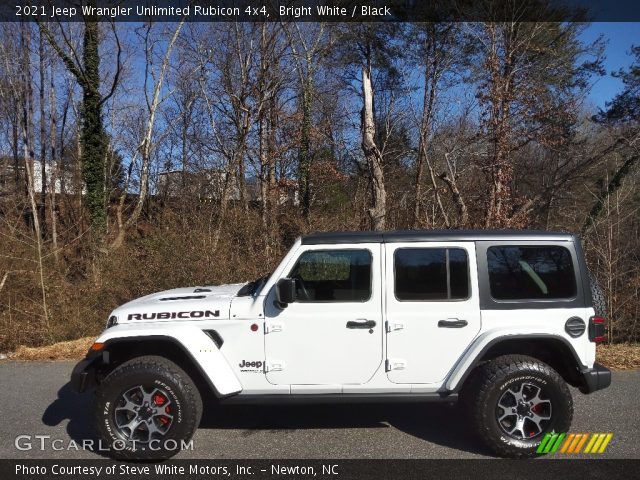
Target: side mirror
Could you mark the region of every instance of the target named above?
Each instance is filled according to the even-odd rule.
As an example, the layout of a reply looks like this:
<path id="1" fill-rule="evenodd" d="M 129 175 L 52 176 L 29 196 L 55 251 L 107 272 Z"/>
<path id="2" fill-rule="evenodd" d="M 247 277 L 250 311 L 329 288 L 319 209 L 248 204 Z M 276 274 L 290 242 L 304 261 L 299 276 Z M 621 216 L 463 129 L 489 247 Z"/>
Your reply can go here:
<path id="1" fill-rule="evenodd" d="M 283 278 L 277 281 L 276 288 L 276 300 L 278 304 L 281 308 L 285 308 L 288 304 L 293 303 L 296 299 L 296 284 L 295 279 Z"/>

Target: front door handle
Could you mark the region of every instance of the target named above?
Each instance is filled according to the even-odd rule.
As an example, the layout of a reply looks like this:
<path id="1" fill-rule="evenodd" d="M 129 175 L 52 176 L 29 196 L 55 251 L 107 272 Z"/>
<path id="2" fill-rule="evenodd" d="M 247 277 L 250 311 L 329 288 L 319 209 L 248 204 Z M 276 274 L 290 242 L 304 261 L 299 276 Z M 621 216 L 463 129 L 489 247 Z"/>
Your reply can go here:
<path id="1" fill-rule="evenodd" d="M 376 326 L 376 322 L 374 320 L 358 319 L 353 321 L 349 321 L 346 323 L 346 327 L 352 329 L 370 329 Z"/>
<path id="2" fill-rule="evenodd" d="M 438 321 L 438 327 L 443 328 L 462 328 L 468 325 L 468 323 L 466 320 L 454 319 L 449 319 L 445 320 L 442 320 Z"/>

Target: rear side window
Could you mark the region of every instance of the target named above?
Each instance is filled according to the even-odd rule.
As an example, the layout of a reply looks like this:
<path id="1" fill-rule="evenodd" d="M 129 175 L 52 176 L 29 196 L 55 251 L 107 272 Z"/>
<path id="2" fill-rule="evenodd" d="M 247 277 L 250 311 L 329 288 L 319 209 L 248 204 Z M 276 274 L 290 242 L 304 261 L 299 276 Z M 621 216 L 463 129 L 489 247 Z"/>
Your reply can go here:
<path id="1" fill-rule="evenodd" d="M 558 246 L 491 246 L 487 251 L 487 260 L 491 294 L 493 298 L 500 300 L 529 300 L 570 299 L 576 295 L 576 283 L 571 254 L 566 248 Z"/>
<path id="2" fill-rule="evenodd" d="M 361 302 L 368 300 L 371 295 L 371 268 L 372 260 L 371 253 L 367 250 L 312 250 L 303 253 L 288 276 L 296 280 L 297 302 Z"/>
<path id="3" fill-rule="evenodd" d="M 405 248 L 396 250 L 394 255 L 395 279 L 395 294 L 397 299 L 403 301 L 442 301 L 467 299 L 469 295 L 469 281 L 467 252 L 463 249 L 455 248 Z"/>

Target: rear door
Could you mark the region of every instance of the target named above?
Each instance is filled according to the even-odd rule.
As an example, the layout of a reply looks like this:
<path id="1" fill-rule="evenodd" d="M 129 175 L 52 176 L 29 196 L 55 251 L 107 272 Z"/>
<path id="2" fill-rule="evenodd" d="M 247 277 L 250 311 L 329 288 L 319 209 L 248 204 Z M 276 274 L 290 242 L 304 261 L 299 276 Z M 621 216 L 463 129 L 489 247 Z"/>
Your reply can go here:
<path id="1" fill-rule="evenodd" d="M 387 319 L 386 323 L 387 347 L 386 369 L 389 380 L 395 383 L 431 384 L 441 382 L 480 330 L 481 322 L 477 284 L 477 274 L 475 246 L 473 242 L 430 242 L 421 244 L 411 243 L 386 243 L 386 299 Z"/>

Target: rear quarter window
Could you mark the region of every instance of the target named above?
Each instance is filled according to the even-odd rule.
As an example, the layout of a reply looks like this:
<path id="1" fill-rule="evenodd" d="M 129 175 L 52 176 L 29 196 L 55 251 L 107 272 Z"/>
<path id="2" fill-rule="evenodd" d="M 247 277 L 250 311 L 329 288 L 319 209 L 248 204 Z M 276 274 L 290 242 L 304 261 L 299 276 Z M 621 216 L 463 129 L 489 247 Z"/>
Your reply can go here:
<path id="1" fill-rule="evenodd" d="M 507 246 L 490 246 L 487 251 L 487 263 L 491 295 L 495 300 L 547 300 L 570 299 L 576 296 L 576 281 L 571 254 L 568 249 L 560 246 L 524 246 L 511 245 Z"/>

